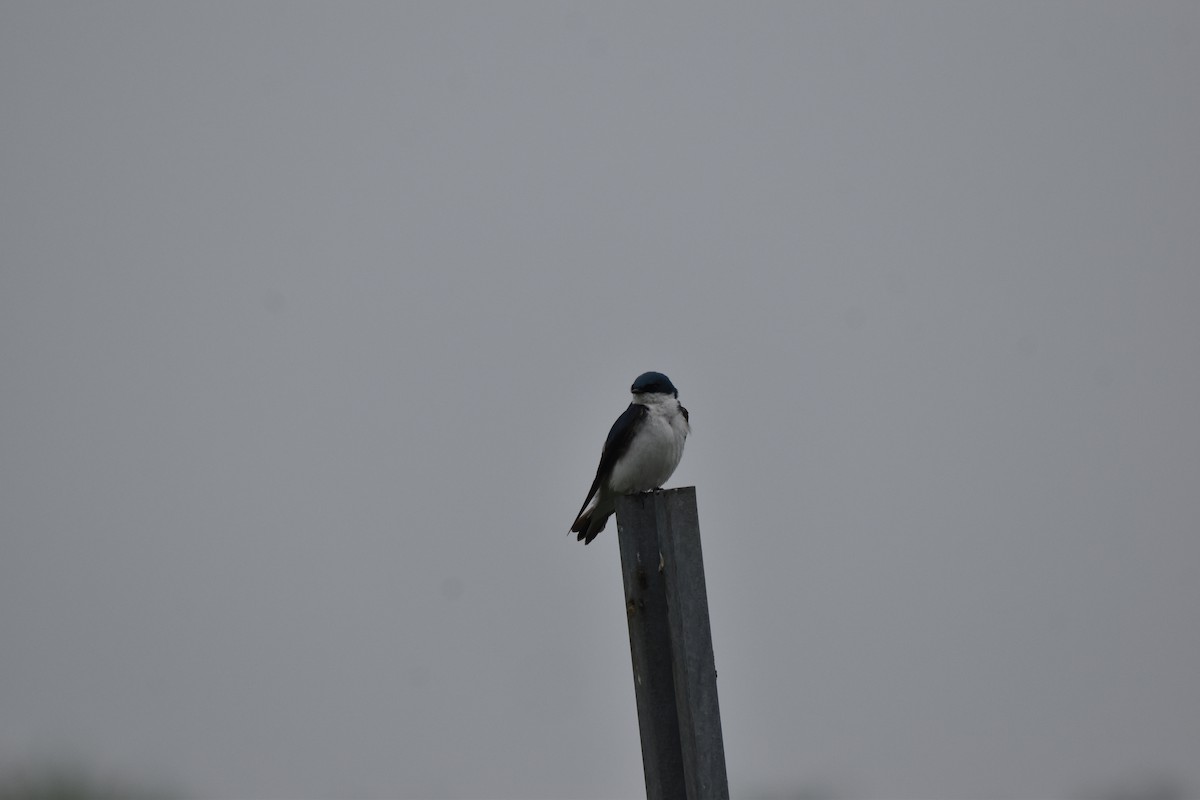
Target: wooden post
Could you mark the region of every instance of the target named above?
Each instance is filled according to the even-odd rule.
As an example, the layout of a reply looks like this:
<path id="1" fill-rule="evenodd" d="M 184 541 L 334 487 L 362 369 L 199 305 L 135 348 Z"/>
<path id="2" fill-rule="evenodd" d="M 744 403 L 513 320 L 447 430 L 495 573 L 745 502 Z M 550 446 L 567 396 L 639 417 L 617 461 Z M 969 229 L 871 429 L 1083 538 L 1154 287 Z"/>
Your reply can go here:
<path id="1" fill-rule="evenodd" d="M 712 645 L 694 486 L 618 498 L 617 520 L 644 768 L 648 799 L 726 800 L 729 796 L 716 685 L 716 672 Z"/>
<path id="2" fill-rule="evenodd" d="M 617 521 L 636 700 L 638 714 L 647 800 L 669 800 L 686 797 L 671 653 L 666 588 L 663 574 L 659 570 L 659 548 L 656 534 L 656 506 L 653 495 L 644 494 L 619 498 Z"/>

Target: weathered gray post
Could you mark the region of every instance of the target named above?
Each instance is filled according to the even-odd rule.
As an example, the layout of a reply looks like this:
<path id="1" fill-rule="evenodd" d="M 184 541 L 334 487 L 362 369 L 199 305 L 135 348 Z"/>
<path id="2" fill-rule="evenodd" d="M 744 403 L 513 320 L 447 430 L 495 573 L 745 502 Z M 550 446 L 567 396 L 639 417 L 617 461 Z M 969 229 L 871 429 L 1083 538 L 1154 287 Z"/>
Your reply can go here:
<path id="1" fill-rule="evenodd" d="M 621 497 L 617 503 L 617 522 L 648 800 L 726 800 L 729 796 L 716 685 L 716 679 L 694 487 Z"/>
<path id="2" fill-rule="evenodd" d="M 643 757 L 644 773 L 648 800 L 668 800 L 686 797 L 671 653 L 666 587 L 663 573 L 659 571 L 656 506 L 652 494 L 623 497 L 618 502 L 617 522 L 636 699 Z"/>

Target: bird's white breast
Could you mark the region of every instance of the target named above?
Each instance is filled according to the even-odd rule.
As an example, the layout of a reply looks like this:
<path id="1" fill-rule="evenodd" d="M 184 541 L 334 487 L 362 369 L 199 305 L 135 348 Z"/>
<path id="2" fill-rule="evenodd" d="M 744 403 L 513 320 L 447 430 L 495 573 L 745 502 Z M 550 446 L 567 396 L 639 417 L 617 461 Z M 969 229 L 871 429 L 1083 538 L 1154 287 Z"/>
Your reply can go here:
<path id="1" fill-rule="evenodd" d="M 646 491 L 662 486 L 671 476 L 681 460 L 686 437 L 690 430 L 687 420 L 682 414 L 678 400 L 670 395 L 650 395 L 645 404 L 648 411 L 626 454 L 614 464 L 610 486 L 615 493 L 623 494 Z"/>

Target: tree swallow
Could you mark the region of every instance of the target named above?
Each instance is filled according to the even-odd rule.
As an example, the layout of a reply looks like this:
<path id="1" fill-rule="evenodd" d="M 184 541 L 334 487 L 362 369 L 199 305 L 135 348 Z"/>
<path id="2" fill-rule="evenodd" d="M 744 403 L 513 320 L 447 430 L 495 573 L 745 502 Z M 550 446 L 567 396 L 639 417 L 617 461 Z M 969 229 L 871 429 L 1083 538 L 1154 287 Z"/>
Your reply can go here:
<path id="1" fill-rule="evenodd" d="M 583 506 L 571 528 L 586 545 L 603 530 L 609 517 L 614 513 L 618 496 L 658 489 L 670 478 L 681 460 L 686 437 L 690 431 L 688 412 L 678 401 L 678 391 L 665 374 L 646 371 L 631 386 L 632 402 L 612 426 L 605 442 L 596 475 Z"/>

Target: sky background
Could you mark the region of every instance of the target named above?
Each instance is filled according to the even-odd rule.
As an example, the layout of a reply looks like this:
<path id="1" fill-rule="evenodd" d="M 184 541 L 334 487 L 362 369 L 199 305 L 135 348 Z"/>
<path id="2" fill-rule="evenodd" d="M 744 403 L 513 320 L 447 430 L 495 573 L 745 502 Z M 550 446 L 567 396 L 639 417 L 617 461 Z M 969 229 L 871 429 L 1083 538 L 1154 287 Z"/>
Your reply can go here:
<path id="1" fill-rule="evenodd" d="M 0 6 L 0 767 L 64 761 L 205 798 L 620 798 L 644 793 L 615 526 L 585 549 L 567 534 L 634 376 L 649 369 L 668 373 L 690 411 L 694 431 L 671 486 L 697 485 L 730 785 L 738 797 L 1078 798 L 1149 783 L 1200 793 L 1200 45 L 1200 5 L 1190 2 L 658 4 L 456 3 L 6 3 Z"/>

